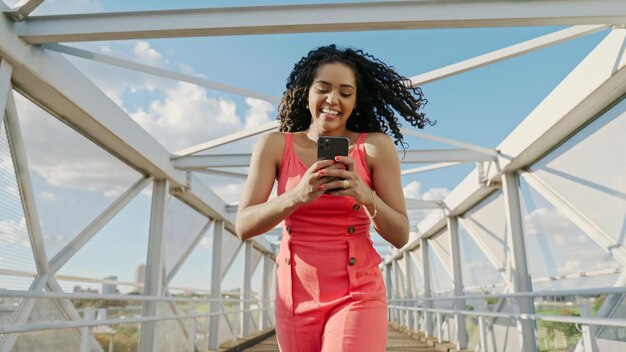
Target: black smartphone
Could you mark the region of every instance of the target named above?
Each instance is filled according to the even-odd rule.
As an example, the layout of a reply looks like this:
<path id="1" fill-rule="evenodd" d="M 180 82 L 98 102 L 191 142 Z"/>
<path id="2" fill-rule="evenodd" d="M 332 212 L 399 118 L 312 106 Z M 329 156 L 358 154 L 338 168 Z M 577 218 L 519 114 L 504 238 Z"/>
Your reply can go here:
<path id="1" fill-rule="evenodd" d="M 320 136 L 317 141 L 317 160 L 334 160 L 335 156 L 348 156 L 349 144 L 349 140 L 347 137 Z"/>

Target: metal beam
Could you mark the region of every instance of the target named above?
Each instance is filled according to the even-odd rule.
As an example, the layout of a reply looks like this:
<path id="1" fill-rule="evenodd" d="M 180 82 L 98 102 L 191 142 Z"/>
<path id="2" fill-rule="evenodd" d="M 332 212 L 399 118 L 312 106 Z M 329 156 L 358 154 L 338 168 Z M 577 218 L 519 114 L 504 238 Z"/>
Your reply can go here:
<path id="1" fill-rule="evenodd" d="M 448 217 L 448 230 L 450 245 L 450 264 L 452 268 L 453 276 L 454 296 L 459 297 L 464 296 L 464 285 L 462 276 L 461 261 L 461 255 L 459 241 L 459 234 L 458 219 L 455 215 L 451 217 Z M 456 335 L 457 349 L 467 349 L 468 339 L 464 314 L 455 314 L 455 320 L 457 336 Z M 465 299 L 455 299 L 454 302 L 455 310 L 462 311 L 466 309 L 465 303 L 466 305 Z"/>
<path id="2" fill-rule="evenodd" d="M 45 44 L 42 48 L 98 62 L 100 62 L 153 75 L 178 81 L 185 82 L 208 88 L 231 93 L 242 96 L 255 98 L 277 104 L 280 102 L 280 98 L 275 97 L 213 81 L 199 77 L 187 75 L 152 66 L 139 63 L 81 49 L 59 44 Z"/>
<path id="3" fill-rule="evenodd" d="M 27 322 L 35 306 L 37 299 L 35 298 L 26 298 L 21 301 L 11 319 L 10 324 L 12 326 L 24 324 Z M 0 337 L 0 352 L 8 352 L 12 351 L 19 334 L 7 334 Z M 28 292 L 40 292 L 44 287 L 49 277 L 49 274 L 41 274 L 34 279 L 29 288 Z"/>
<path id="4" fill-rule="evenodd" d="M 417 163 L 442 162 L 466 162 L 489 161 L 495 160 L 495 156 L 493 156 L 471 150 L 461 149 L 433 149 L 431 150 L 409 150 L 397 152 L 402 164 Z M 229 167 L 245 167 L 249 166 L 251 158 L 251 154 L 213 154 L 211 155 L 191 155 L 173 159 L 172 162 L 177 169 L 184 170 L 193 170 L 206 168 Z"/>
<path id="5" fill-rule="evenodd" d="M 164 227 L 165 213 L 167 198 L 167 180 L 153 180 L 152 204 L 151 208 L 150 225 L 148 247 L 148 254 L 146 264 L 146 273 L 144 289 L 144 294 L 150 296 L 163 296 L 164 294 Z M 156 350 L 157 346 L 157 322 L 151 321 L 141 323 L 140 345 L 138 349 L 142 352 L 151 352 Z M 157 306 L 158 302 L 154 301 L 146 301 L 143 305 L 142 316 L 147 317 L 157 316 L 158 312 Z"/>
<path id="6" fill-rule="evenodd" d="M 240 337 L 245 337 L 249 336 L 250 332 L 251 313 L 248 310 L 250 309 L 251 289 L 252 291 L 251 284 L 254 267 L 252 253 L 253 249 L 251 241 L 244 241 L 244 262 L 242 288 L 241 316 L 241 324 Z"/>
<path id="7" fill-rule="evenodd" d="M 482 161 L 496 160 L 498 155 L 498 151 L 494 149 L 486 148 L 455 140 L 439 136 L 437 136 L 414 130 L 410 129 L 401 128 L 401 132 L 404 134 L 413 136 L 422 139 L 457 147 L 462 149 L 472 151 L 479 154 L 483 154 L 482 158 L 477 159 L 472 161 L 484 160 Z"/>
<path id="8" fill-rule="evenodd" d="M 443 207 L 443 201 L 441 200 L 428 201 L 424 200 L 409 198 L 405 198 L 405 202 L 407 207 L 407 210 L 420 209 L 442 209 Z"/>
<path id="9" fill-rule="evenodd" d="M 428 165 L 417 167 L 416 168 L 404 169 L 400 172 L 402 176 L 423 172 L 434 170 L 457 165 L 462 164 L 461 162 L 442 162 L 440 163 L 436 163 Z"/>
<path id="10" fill-rule="evenodd" d="M 439 28 L 542 26 L 590 24 L 617 24 L 626 23 L 626 7 L 622 0 L 599 0 L 592 3 L 578 0 L 524 1 L 466 1 L 456 0 L 443 2 L 431 1 L 401 1 L 268 6 L 216 8 L 137 12 L 31 17 L 20 28 L 20 36 L 30 43 L 41 43 L 83 41 L 210 36 L 321 32 L 361 31 L 368 30 L 394 30 Z"/>
<path id="11" fill-rule="evenodd" d="M 10 93 L 12 89 L 11 85 L 11 81 L 12 65 L 5 60 L 0 59 L 0 130 L 4 122 L 4 115 L 6 108 L 7 101 Z"/>
<path id="12" fill-rule="evenodd" d="M 562 215 L 571 221 L 587 235 L 592 240 L 611 255 L 616 261 L 624 267 L 626 267 L 626 248 L 618 242 L 613 239 L 611 235 L 607 233 L 590 219 L 581 211 L 574 206 L 564 197 L 531 171 L 520 174 L 528 184 L 550 203 L 556 207 Z"/>
<path id="13" fill-rule="evenodd" d="M 11 151 L 17 181 L 23 208 L 24 214 L 34 258 L 37 269 L 40 274 L 49 273 L 50 271 L 38 213 L 35 192 L 33 188 L 27 157 L 18 117 L 15 103 L 12 91 L 8 95 L 6 107 L 5 121 L 7 134 Z"/>
<path id="14" fill-rule="evenodd" d="M 461 73 L 479 68 L 484 66 L 490 64 L 564 42 L 565 41 L 600 31 L 608 27 L 605 25 L 586 25 L 582 26 L 575 26 L 558 31 L 503 48 L 450 65 L 409 78 L 413 87 L 435 81 Z"/>
<path id="15" fill-rule="evenodd" d="M 423 297 L 427 299 L 431 297 L 431 281 L 430 283 L 431 276 L 429 256 L 428 249 L 429 244 L 427 239 L 421 237 L 420 242 L 420 246 L 422 253 L 422 268 L 424 288 L 424 293 Z M 426 337 L 433 336 L 433 330 L 432 313 L 428 311 L 424 312 L 425 330 Z M 432 308 L 434 303 L 430 300 L 425 300 L 424 303 L 425 308 Z"/>
<path id="16" fill-rule="evenodd" d="M 17 21 L 21 21 L 27 18 L 29 15 L 31 13 L 40 5 L 45 1 L 43 0 L 26 0 L 25 3 L 22 0 L 23 5 L 16 9 L 14 13 L 9 13 L 10 16 L 14 17 Z"/>
<path id="17" fill-rule="evenodd" d="M 527 255 L 523 227 L 523 218 L 519 187 L 519 180 L 517 174 L 506 173 L 503 178 L 503 189 L 505 209 L 505 213 L 507 225 L 507 236 L 508 250 L 511 255 L 510 259 L 514 292 L 532 292 L 532 285 L 527 262 Z M 518 320 L 518 327 L 521 327 L 520 351 L 537 351 L 535 336 L 535 322 L 530 320 Z M 532 298 L 519 298 L 518 305 L 520 313 L 530 315 L 534 314 L 534 307 Z"/>
<path id="18" fill-rule="evenodd" d="M 181 157 L 190 155 L 236 141 L 269 131 L 277 129 L 279 126 L 277 121 L 273 121 L 252 129 L 236 132 L 232 134 L 218 138 L 212 140 L 204 143 L 181 150 L 176 152 L 176 157 Z"/>
<path id="19" fill-rule="evenodd" d="M 214 231 L 212 247 L 212 254 L 211 261 L 212 265 L 211 270 L 211 298 L 216 300 L 221 298 L 221 260 L 222 245 L 223 225 L 222 221 L 216 221 L 214 225 Z M 208 349 L 212 351 L 218 351 L 219 337 L 218 335 L 220 318 L 219 315 L 211 315 L 209 318 L 209 330 Z M 220 312 L 221 303 L 214 301 L 210 303 L 210 313 L 215 314 Z"/>

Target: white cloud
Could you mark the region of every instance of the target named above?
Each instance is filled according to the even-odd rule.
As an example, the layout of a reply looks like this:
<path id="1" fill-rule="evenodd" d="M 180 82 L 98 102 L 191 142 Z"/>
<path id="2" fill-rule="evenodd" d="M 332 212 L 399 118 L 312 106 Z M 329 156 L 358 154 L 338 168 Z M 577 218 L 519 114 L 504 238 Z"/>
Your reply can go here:
<path id="1" fill-rule="evenodd" d="M 43 191 L 39 193 L 39 198 L 47 201 L 52 202 L 56 201 L 56 194 L 49 192 Z"/>
<path id="2" fill-rule="evenodd" d="M 135 44 L 133 51 L 136 56 L 140 61 L 142 63 L 148 65 L 155 66 L 159 67 L 164 65 L 163 56 L 156 50 L 151 47 L 150 43 L 144 41 L 140 41 Z"/>
<path id="3" fill-rule="evenodd" d="M 446 196 L 450 194 L 450 190 L 446 188 L 432 188 L 428 190 L 423 194 L 423 199 L 426 200 L 443 200 Z"/>
<path id="4" fill-rule="evenodd" d="M 233 183 L 221 186 L 212 187 L 216 194 L 222 198 L 226 203 L 232 203 L 240 201 L 241 194 L 243 190 L 244 184 L 231 184 Z"/>
<path id="5" fill-rule="evenodd" d="M 248 129 L 254 128 L 269 122 L 272 120 L 268 114 L 274 109 L 274 105 L 266 101 L 261 100 L 252 98 L 246 98 L 245 101 L 249 108 L 246 114 L 245 119 L 245 128 Z"/>
<path id="6" fill-rule="evenodd" d="M 201 240 L 200 245 L 210 250 L 212 249 L 212 246 L 213 242 L 211 238 L 206 238 L 206 237 Z"/>
<path id="7" fill-rule="evenodd" d="M 34 105 L 18 94 L 16 98 L 16 102 L 26 146 L 27 156 L 31 170 L 42 177 L 49 185 L 89 191 L 105 191 L 121 187 L 125 189 L 140 176 L 136 172 L 91 142 L 74 132 Z"/>
<path id="8" fill-rule="evenodd" d="M 0 221 L 0 242 L 4 244 L 2 246 L 15 245 L 26 248 L 30 248 L 30 241 L 26 224 L 25 218 L 23 217 L 19 220 L 4 220 Z"/>
<path id="9" fill-rule="evenodd" d="M 419 199 L 420 195 L 419 196 L 421 189 L 421 183 L 416 181 L 413 181 L 403 187 L 403 191 L 406 198 L 408 198 Z"/>
<path id="10" fill-rule="evenodd" d="M 152 102 L 147 110 L 140 109 L 131 114 L 132 118 L 169 150 L 174 151 L 218 137 L 235 132 L 241 129 L 241 124 L 236 114 L 236 106 L 233 101 L 221 98 L 212 98 L 207 95 L 205 90 L 195 85 L 180 82 L 174 87 L 166 91 L 164 99 L 158 99 Z"/>
<path id="11" fill-rule="evenodd" d="M 525 216 L 525 231 L 528 236 L 533 236 L 544 234 L 548 234 L 562 244 L 570 243 L 574 238 L 570 234 L 581 232 L 574 225 L 555 209 L 550 209 L 543 207 L 534 210 L 529 214 Z"/>

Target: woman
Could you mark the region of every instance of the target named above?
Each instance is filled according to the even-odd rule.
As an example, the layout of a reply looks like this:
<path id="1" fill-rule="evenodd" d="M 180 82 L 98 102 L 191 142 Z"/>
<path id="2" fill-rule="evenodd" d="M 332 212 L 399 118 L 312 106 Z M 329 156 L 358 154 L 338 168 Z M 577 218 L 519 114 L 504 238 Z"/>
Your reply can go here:
<path id="1" fill-rule="evenodd" d="M 382 260 L 374 249 L 369 236 L 370 222 L 381 236 L 398 249 L 408 242 L 408 223 L 400 176 L 400 163 L 394 143 L 402 145 L 402 137 L 394 110 L 412 125 L 421 128 L 430 121 L 417 111 L 425 102 L 420 89 L 406 88 L 407 79 L 398 75 L 392 68 L 360 50 L 342 49 L 329 45 L 312 51 L 297 63 L 289 77 L 279 110 L 280 131 L 264 135 L 255 147 L 250 166 L 250 171 L 238 209 L 236 228 L 242 241 L 263 233 L 284 221 L 283 236 L 278 257 L 276 304 L 276 333 L 281 351 L 384 351 L 387 332 L 386 293 L 379 266 Z M 316 161 L 316 141 L 319 136 L 345 136 L 350 142 L 349 156 L 337 156 L 334 160 Z M 268 201 L 275 180 L 278 181 L 276 198 Z"/>

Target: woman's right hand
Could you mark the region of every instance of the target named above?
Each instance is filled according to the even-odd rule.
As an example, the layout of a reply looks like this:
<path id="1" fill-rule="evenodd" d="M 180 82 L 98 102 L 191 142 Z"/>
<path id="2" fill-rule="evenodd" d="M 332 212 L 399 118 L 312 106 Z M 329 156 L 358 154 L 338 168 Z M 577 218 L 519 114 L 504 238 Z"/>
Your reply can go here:
<path id="1" fill-rule="evenodd" d="M 307 204 L 319 198 L 326 190 L 324 189 L 320 190 L 319 186 L 332 181 L 335 178 L 331 177 L 323 176 L 323 169 L 330 168 L 344 168 L 343 164 L 337 162 L 333 160 L 324 160 L 316 162 L 305 172 L 297 185 L 292 190 L 298 203 L 302 205 Z"/>

